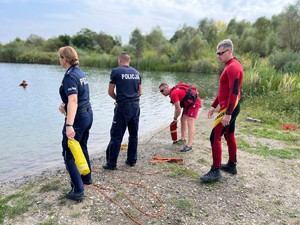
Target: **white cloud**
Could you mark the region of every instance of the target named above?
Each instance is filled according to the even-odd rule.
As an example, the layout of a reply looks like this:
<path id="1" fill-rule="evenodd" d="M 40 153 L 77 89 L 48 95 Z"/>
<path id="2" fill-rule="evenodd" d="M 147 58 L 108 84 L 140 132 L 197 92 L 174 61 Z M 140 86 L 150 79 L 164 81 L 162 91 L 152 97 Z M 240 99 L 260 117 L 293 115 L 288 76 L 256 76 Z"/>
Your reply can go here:
<path id="1" fill-rule="evenodd" d="M 167 38 L 171 38 L 175 31 L 184 24 L 192 26 L 196 26 L 201 19 L 206 18 L 228 22 L 233 18 L 254 22 L 259 17 L 264 16 L 268 18 L 281 12 L 287 4 L 294 4 L 296 0 L 287 0 L 283 1 L 275 0 L 229 0 L 225 1 L 215 0 L 192 0 L 188 1 L 184 0 L 112 0 L 108 1 L 104 0 L 53 0 L 45 2 L 34 0 L 0 0 L 0 17 L 1 23 L 0 38 L 0 42 L 7 42 L 17 37 L 25 39 L 31 34 L 36 34 L 46 38 L 66 34 L 73 35 L 83 28 L 87 28 L 97 32 L 103 31 L 107 34 L 114 36 L 118 35 L 122 37 L 123 43 L 127 43 L 131 32 L 136 28 L 140 29 L 143 34 L 147 34 L 156 26 L 160 26 L 164 34 Z M 41 8 L 41 13 L 36 15 L 32 12 L 26 11 L 11 12 L 10 16 L 1 16 L 1 10 L 5 10 L 5 6 L 10 6 L 9 9 L 17 8 L 20 2 L 26 2 L 26 6 L 30 6 L 34 7 L 38 1 L 40 8 L 45 3 L 46 8 Z M 14 3 L 16 7 L 11 7 Z M 47 8 L 47 4 L 51 6 Z"/>

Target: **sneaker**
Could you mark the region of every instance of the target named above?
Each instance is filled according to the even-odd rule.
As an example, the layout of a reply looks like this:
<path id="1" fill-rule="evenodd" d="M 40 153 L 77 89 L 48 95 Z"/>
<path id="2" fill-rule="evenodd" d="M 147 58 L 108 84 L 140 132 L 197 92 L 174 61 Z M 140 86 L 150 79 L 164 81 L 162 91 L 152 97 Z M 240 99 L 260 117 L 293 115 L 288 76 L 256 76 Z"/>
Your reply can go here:
<path id="1" fill-rule="evenodd" d="M 80 201 L 84 198 L 84 194 L 83 192 L 79 193 L 73 192 L 75 191 L 71 191 L 66 194 L 66 198 L 72 200 L 76 201 Z"/>
<path id="2" fill-rule="evenodd" d="M 228 161 L 228 163 L 226 164 L 222 164 L 220 168 L 221 170 L 228 173 L 232 175 L 236 175 L 237 174 L 236 163 L 235 163 Z"/>
<path id="3" fill-rule="evenodd" d="M 131 163 L 127 160 L 126 159 L 125 164 L 131 167 L 134 167 L 136 163 Z"/>
<path id="4" fill-rule="evenodd" d="M 173 144 L 180 145 L 185 145 L 186 144 L 186 140 L 179 139 L 179 140 L 173 142 Z"/>
<path id="5" fill-rule="evenodd" d="M 102 165 L 103 169 L 110 170 L 115 170 L 118 168 L 115 166 L 111 166 L 106 163 L 105 165 L 104 163 L 103 167 Z"/>
<path id="6" fill-rule="evenodd" d="M 190 150 L 192 150 L 192 146 L 188 146 L 186 145 L 179 150 L 182 152 L 186 152 Z"/>
<path id="7" fill-rule="evenodd" d="M 200 180 L 204 183 L 211 183 L 216 181 L 220 181 L 220 180 L 222 177 L 220 171 L 220 169 L 215 167 L 211 166 L 211 170 L 206 174 L 200 177 Z"/>

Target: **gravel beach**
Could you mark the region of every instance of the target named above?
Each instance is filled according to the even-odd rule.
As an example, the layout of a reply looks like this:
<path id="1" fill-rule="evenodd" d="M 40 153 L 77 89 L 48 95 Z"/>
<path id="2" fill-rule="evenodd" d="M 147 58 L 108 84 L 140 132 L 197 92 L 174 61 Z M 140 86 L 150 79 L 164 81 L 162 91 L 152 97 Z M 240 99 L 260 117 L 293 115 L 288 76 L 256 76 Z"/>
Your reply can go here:
<path id="1" fill-rule="evenodd" d="M 69 179 L 64 167 L 51 171 L 46 171 L 34 176 L 29 176 L 21 179 L 0 184 L 1 202 L 13 194 L 19 195 L 6 201 L 10 207 L 16 207 L 22 203 L 27 206 L 25 210 L 14 216 L 9 216 L 5 209 L 0 211 L 3 224 L 20 225 L 46 224 L 89 225 L 98 225 L 162 224 L 181 225 L 222 224 L 300 224 L 300 159 L 293 160 L 259 156 L 242 151 L 238 151 L 238 174 L 234 176 L 223 173 L 221 182 L 210 184 L 203 184 L 199 181 L 199 177 L 209 171 L 212 160 L 209 137 L 213 120 L 207 119 L 207 110 L 201 110 L 196 122 L 196 132 L 192 150 L 184 153 L 179 151 L 181 146 L 173 145 L 171 139 L 168 125 L 163 126 L 158 130 L 140 138 L 138 162 L 135 167 L 130 167 L 125 164 L 126 156 L 126 150 L 121 150 L 118 162 L 118 170 L 112 171 L 104 171 L 101 166 L 105 163 L 104 154 L 92 156 L 93 185 L 85 186 L 85 199 L 80 202 L 69 201 L 63 197 L 69 190 Z M 253 137 L 242 133 L 238 130 L 241 122 L 247 123 L 242 114 L 238 117 L 236 136 L 252 144 L 263 144 L 273 149 L 285 147 L 285 143 L 280 143 L 274 140 Z M 166 162 L 149 162 L 155 155 L 166 158 L 181 158 L 183 162 L 172 163 Z M 223 153 L 223 163 L 227 162 L 227 150 L 224 144 Z"/>

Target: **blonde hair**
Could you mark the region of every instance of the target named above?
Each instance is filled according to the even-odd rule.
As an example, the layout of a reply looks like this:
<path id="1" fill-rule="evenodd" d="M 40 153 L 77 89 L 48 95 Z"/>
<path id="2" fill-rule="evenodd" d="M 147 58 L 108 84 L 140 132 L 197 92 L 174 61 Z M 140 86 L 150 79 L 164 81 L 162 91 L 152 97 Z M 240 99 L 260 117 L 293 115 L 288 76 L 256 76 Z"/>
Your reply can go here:
<path id="1" fill-rule="evenodd" d="M 74 65 L 79 65 L 79 61 L 77 52 L 76 51 L 73 47 L 69 46 L 66 46 L 59 48 L 58 52 L 60 55 L 60 57 L 62 57 L 66 58 L 66 61 L 73 66 Z"/>

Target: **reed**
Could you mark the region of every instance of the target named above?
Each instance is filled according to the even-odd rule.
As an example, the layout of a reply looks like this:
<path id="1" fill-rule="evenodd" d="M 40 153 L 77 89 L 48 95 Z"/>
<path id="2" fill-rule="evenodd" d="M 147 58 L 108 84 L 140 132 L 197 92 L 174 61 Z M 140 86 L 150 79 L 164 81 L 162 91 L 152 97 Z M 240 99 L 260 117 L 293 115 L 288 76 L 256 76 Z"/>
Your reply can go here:
<path id="1" fill-rule="evenodd" d="M 300 123 L 300 78 L 298 74 L 287 73 L 283 74 L 268 66 L 262 65 L 256 65 L 255 67 L 245 72 L 245 76 L 242 89 L 242 94 L 244 105 L 247 109 L 247 116 L 252 116 L 253 114 L 262 119 L 271 123 L 288 121 L 293 122 Z"/>

